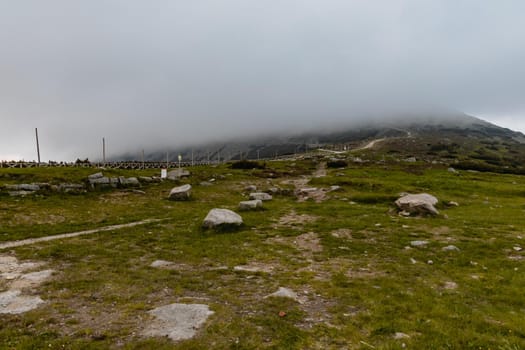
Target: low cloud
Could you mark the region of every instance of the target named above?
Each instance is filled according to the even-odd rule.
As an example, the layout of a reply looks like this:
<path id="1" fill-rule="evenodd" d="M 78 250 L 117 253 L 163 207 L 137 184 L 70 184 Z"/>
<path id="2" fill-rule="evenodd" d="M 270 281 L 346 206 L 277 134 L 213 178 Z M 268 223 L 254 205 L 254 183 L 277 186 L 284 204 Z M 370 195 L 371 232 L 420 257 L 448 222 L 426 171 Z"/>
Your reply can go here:
<path id="1" fill-rule="evenodd" d="M 243 0 L 161 1 L 156 2 L 101 0 L 78 3 L 63 0 L 0 3 L 0 77 L 0 158 L 18 157 L 35 160 L 34 127 L 40 128 L 43 159 L 99 158 L 102 137 L 107 137 L 109 150 L 114 154 L 149 149 L 175 148 L 183 145 L 285 130 L 295 131 L 337 125 L 375 118 L 436 113 L 446 110 L 463 111 L 498 122 L 498 116 L 512 115 L 523 121 L 525 81 L 525 30 L 521 17 L 525 9 L 524 2 L 393 0 L 363 2 L 338 0 L 320 2 L 311 0 L 257 1 Z"/>

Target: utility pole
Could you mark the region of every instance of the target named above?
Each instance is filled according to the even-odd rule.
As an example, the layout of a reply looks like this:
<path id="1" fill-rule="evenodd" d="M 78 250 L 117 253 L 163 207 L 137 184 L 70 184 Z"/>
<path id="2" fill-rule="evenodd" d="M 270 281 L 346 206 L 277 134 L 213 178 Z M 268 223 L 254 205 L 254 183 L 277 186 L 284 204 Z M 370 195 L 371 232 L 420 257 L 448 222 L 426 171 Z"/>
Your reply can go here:
<path id="1" fill-rule="evenodd" d="M 38 130 L 39 129 L 35 128 L 36 142 L 37 152 L 38 162 L 38 166 L 40 166 L 40 160 L 41 162 L 40 156 L 39 141 L 38 134 Z"/>
<path id="2" fill-rule="evenodd" d="M 106 152 L 105 139 L 103 136 L 102 140 L 103 148 L 103 166 L 107 165 L 106 164 Z"/>

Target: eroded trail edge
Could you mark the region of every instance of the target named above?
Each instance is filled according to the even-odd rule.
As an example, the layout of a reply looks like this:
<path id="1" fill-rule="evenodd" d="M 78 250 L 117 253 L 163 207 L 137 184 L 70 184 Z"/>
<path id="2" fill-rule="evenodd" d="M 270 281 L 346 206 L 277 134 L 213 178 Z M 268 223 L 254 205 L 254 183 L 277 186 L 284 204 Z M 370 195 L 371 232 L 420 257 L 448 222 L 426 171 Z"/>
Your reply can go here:
<path id="1" fill-rule="evenodd" d="M 43 237 L 26 239 L 22 240 L 7 242 L 0 244 L 0 250 L 38 243 L 48 241 L 75 237 L 83 235 L 87 235 L 100 232 L 115 230 L 123 228 L 127 228 L 145 224 L 159 222 L 163 219 L 147 219 L 140 221 L 103 227 L 94 229 L 70 233 L 61 234 Z"/>

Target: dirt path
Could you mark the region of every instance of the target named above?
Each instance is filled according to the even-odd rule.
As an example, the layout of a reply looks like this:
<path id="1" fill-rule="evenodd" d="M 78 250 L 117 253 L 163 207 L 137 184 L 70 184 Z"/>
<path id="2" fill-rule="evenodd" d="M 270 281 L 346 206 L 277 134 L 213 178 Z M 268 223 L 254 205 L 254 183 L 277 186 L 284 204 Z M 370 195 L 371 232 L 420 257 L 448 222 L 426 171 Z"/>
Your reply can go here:
<path id="1" fill-rule="evenodd" d="M 161 221 L 161 219 L 148 219 L 140 221 L 123 224 L 115 225 L 89 230 L 76 232 L 43 237 L 15 241 L 0 243 L 0 250 L 5 249 L 34 244 L 36 243 L 54 240 L 66 238 L 69 238 L 96 233 L 98 232 L 109 231 L 118 229 L 131 227 L 139 225 L 157 222 Z"/>
<path id="2" fill-rule="evenodd" d="M 326 176 L 327 172 L 326 169 L 327 163 L 325 162 L 320 162 L 317 167 L 317 168 L 313 173 L 313 177 L 322 177 Z"/>
<path id="3" fill-rule="evenodd" d="M 376 144 L 385 140 L 385 138 L 381 138 L 381 139 L 372 140 L 372 141 L 368 143 L 364 146 L 359 148 L 354 149 L 354 151 L 361 150 L 369 149 L 373 148 Z"/>

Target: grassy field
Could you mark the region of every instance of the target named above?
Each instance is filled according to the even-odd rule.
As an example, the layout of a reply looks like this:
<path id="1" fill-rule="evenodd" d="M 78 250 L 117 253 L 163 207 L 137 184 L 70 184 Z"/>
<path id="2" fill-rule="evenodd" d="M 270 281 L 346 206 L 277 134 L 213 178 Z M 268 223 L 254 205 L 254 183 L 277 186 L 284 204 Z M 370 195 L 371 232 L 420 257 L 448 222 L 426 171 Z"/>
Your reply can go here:
<path id="1" fill-rule="evenodd" d="M 19 315 L 2 315 L 0 326 L 0 349 L 413 349 L 525 349 L 524 253 L 525 221 L 525 180 L 523 176 L 468 172 L 452 173 L 442 166 L 417 163 L 353 164 L 343 169 L 328 169 L 326 176 L 309 178 L 321 161 L 271 161 L 264 170 L 231 170 L 228 166 L 191 168 L 192 176 L 181 182 L 193 184 L 193 200 L 184 203 L 166 200 L 173 181 L 141 187 L 143 194 L 125 190 L 94 191 L 79 195 L 50 193 L 22 198 L 0 195 L 0 242 L 71 232 L 146 219 L 163 219 L 159 222 L 69 239 L 36 244 L 0 252 L 22 260 L 42 261 L 55 272 L 51 279 L 32 291 L 47 302 L 36 309 Z M 201 222 L 209 210 L 216 207 L 236 210 L 239 201 L 248 198 L 244 188 L 253 183 L 263 190 L 278 186 L 290 189 L 309 180 L 307 187 L 328 188 L 333 185 L 342 186 L 340 191 L 329 192 L 323 201 L 299 201 L 287 191 L 266 203 L 263 211 L 243 212 L 244 227 L 228 232 L 202 231 Z M 215 312 L 192 340 L 176 342 L 161 338 L 144 338 L 139 334 L 151 318 L 146 311 L 174 302 L 205 303 Z M 96 170 L 90 169 L 0 169 L 0 183 L 80 181 Z M 440 200 L 438 217 L 400 217 L 392 204 L 401 192 L 429 192 Z M 283 286 L 296 291 L 301 302 L 285 298 L 263 298 Z M 175 269 L 152 268 L 149 264 L 158 259 L 174 262 Z M 107 171 L 111 175 L 153 175 L 152 171 Z M 260 272 L 237 271 L 233 268 L 240 265 L 260 266 Z M 410 246 L 416 240 L 429 241 L 423 248 Z M 444 251 L 443 247 L 454 245 L 460 250 Z M 199 185 L 213 178 L 213 186 Z M 456 207 L 447 205 L 451 200 L 460 204 Z"/>

